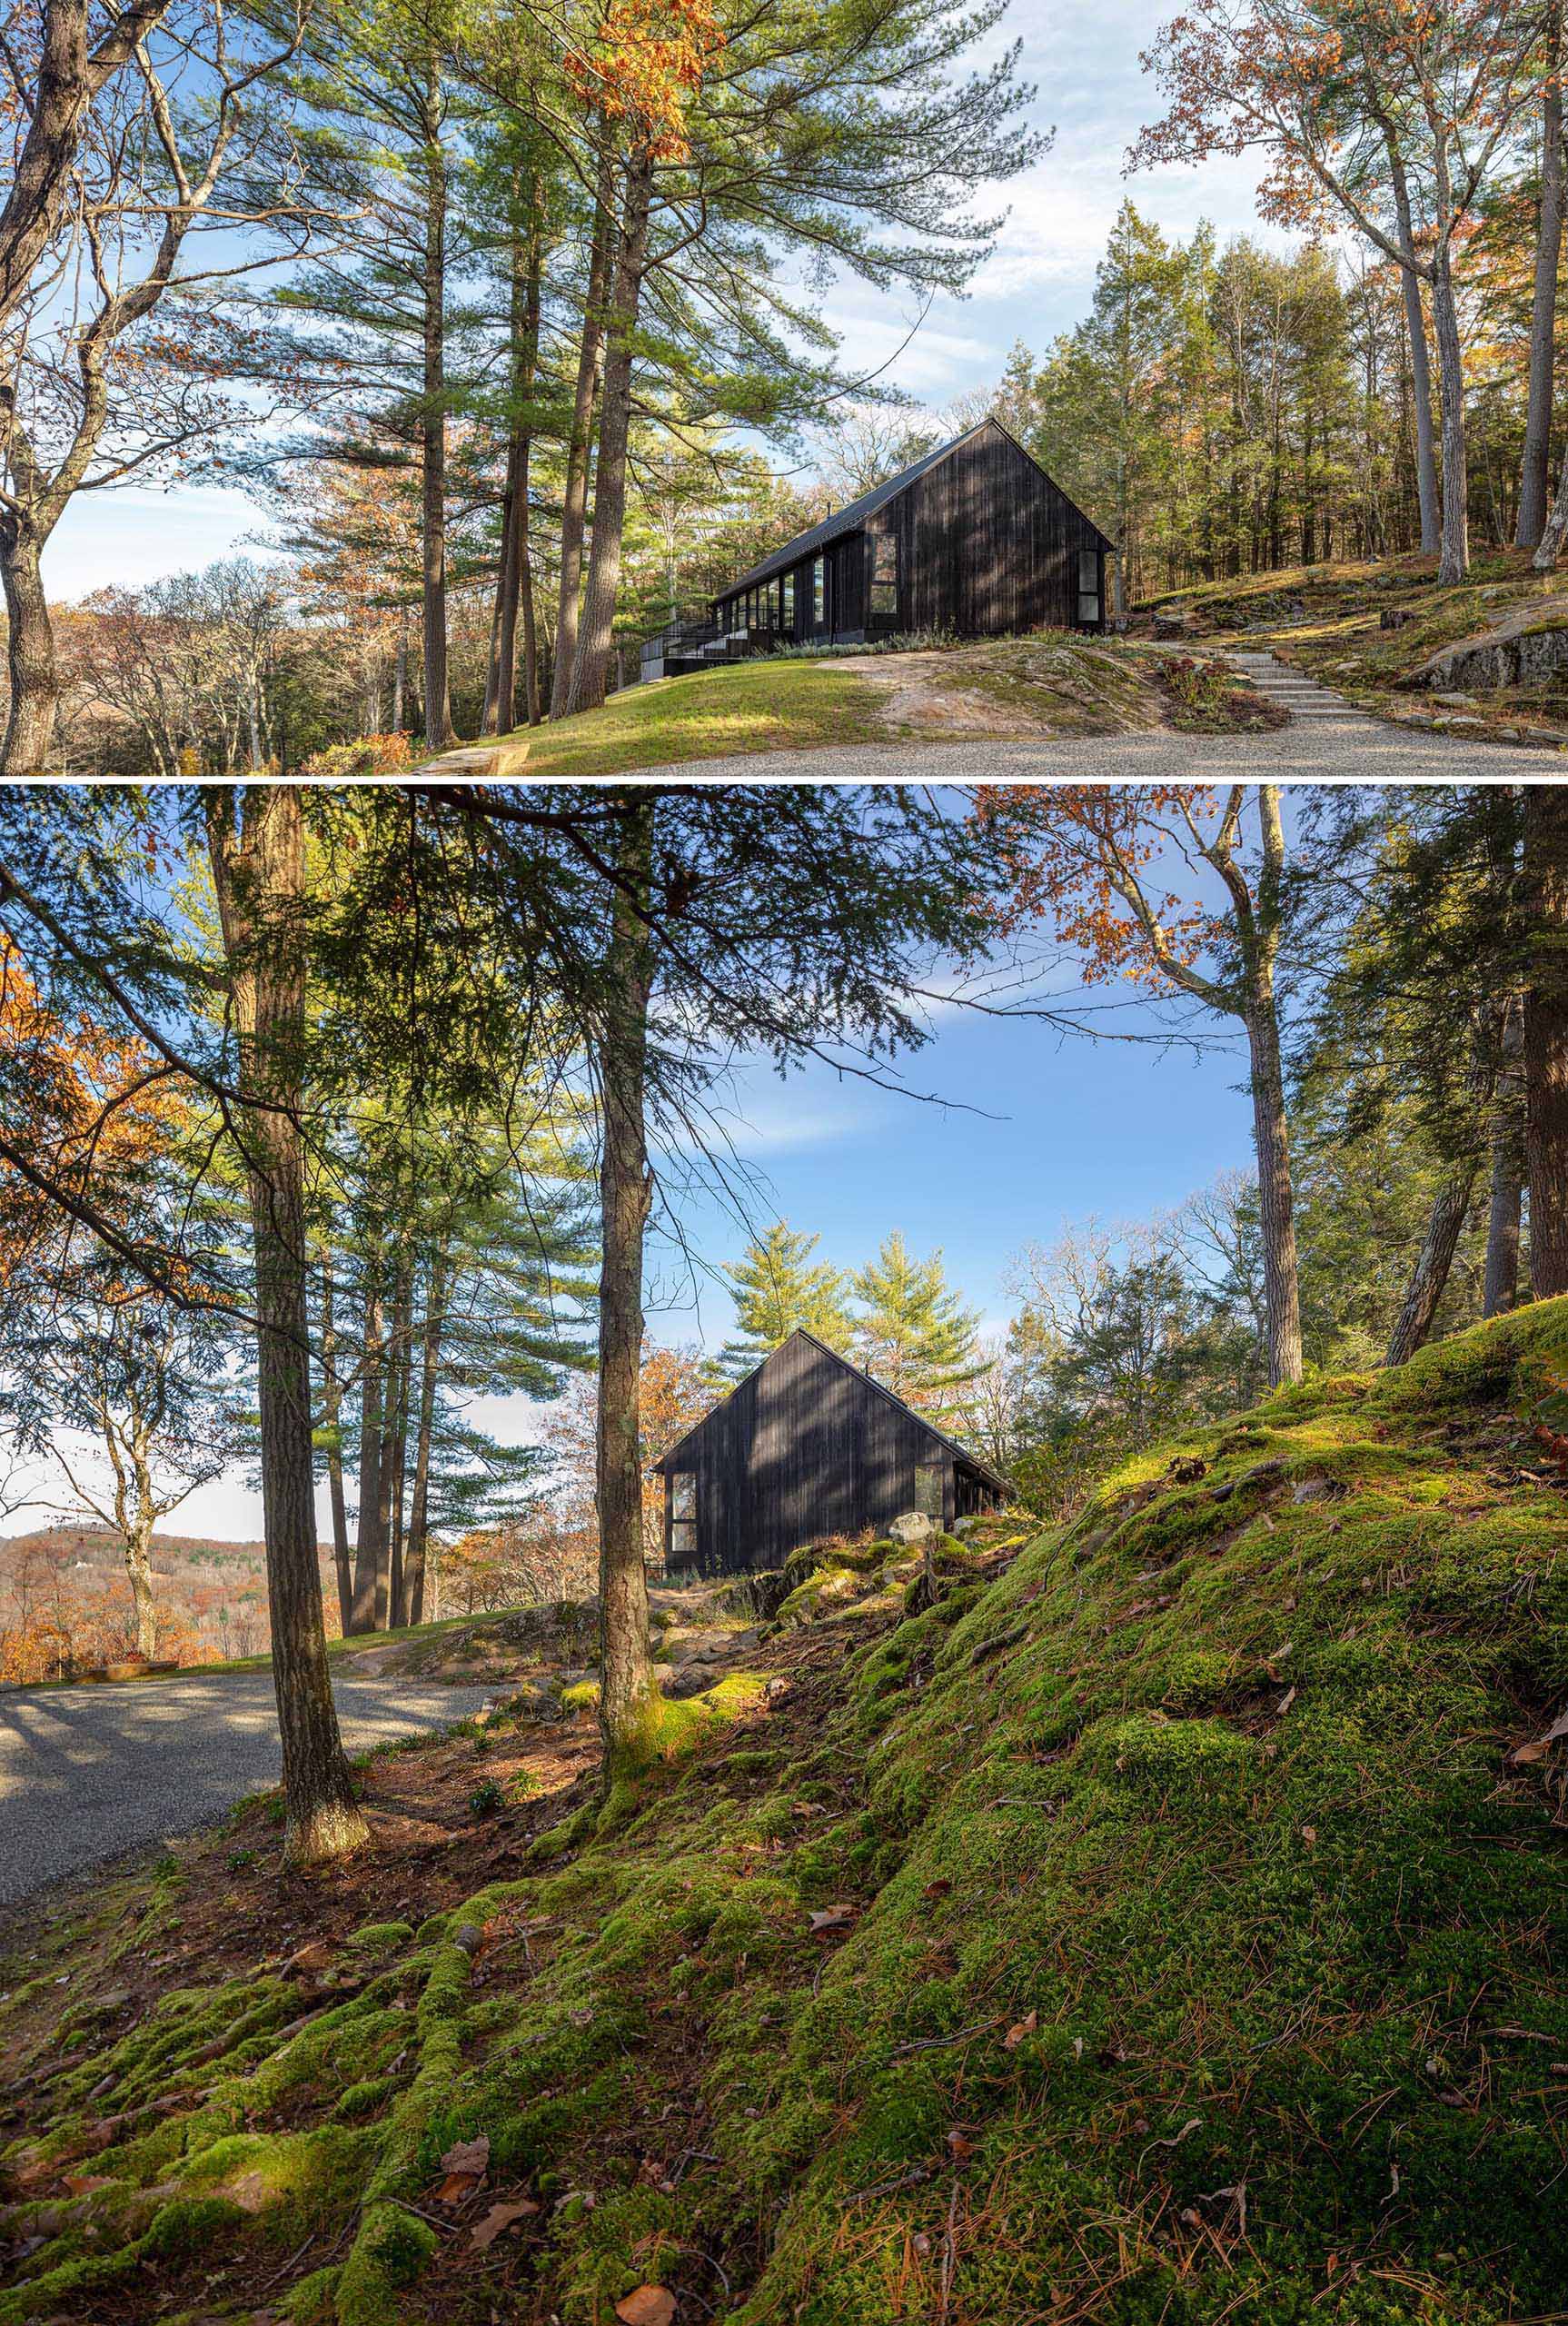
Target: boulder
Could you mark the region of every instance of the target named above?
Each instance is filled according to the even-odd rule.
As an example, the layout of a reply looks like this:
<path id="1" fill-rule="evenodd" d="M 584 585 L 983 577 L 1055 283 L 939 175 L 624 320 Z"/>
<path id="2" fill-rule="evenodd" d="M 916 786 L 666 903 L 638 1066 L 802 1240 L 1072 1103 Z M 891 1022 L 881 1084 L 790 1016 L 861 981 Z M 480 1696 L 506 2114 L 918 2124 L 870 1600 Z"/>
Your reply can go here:
<path id="1" fill-rule="evenodd" d="M 888 1529 L 888 1538 L 903 1546 L 923 1542 L 941 1530 L 937 1524 L 923 1513 L 913 1511 L 897 1516 Z"/>
<path id="2" fill-rule="evenodd" d="M 1531 600 L 1487 631 L 1473 634 L 1437 651 L 1404 683 L 1429 691 L 1440 700 L 1454 694 L 1545 682 L 1568 668 L 1568 596 L 1560 594 Z"/>

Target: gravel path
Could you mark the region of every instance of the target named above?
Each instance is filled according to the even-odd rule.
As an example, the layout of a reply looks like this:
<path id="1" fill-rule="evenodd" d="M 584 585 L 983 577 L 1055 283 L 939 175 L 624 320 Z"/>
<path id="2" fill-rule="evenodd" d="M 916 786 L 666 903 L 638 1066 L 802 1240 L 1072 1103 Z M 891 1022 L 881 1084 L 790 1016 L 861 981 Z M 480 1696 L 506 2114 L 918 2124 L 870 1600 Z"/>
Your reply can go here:
<path id="1" fill-rule="evenodd" d="M 1116 737 L 1048 741 L 970 739 L 936 743 L 864 744 L 813 750 L 784 750 L 695 761 L 648 770 L 650 780 L 872 783 L 902 780 L 958 783 L 1118 778 L 1127 780 L 1235 779 L 1254 775 L 1284 780 L 1408 781 L 1426 775 L 1456 783 L 1482 774 L 1517 780 L 1533 775 L 1563 777 L 1563 760 L 1559 751 L 1409 731 L 1362 716 L 1352 709 L 1348 714 L 1297 720 L 1292 726 L 1256 736 L 1200 737 L 1167 731 Z M 572 779 L 575 783 L 625 780 L 618 777 Z"/>
<path id="2" fill-rule="evenodd" d="M 222 1814 L 238 1797 L 279 1779 L 280 1756 L 272 1675 L 261 1673 L 0 1693 L 0 1904 L 14 1903 L 45 1884 L 139 1844 L 195 1827 Z M 416 1731 L 436 1729 L 478 1708 L 495 1690 L 391 1679 L 334 1677 L 334 1692 L 346 1744 L 352 1751 Z"/>

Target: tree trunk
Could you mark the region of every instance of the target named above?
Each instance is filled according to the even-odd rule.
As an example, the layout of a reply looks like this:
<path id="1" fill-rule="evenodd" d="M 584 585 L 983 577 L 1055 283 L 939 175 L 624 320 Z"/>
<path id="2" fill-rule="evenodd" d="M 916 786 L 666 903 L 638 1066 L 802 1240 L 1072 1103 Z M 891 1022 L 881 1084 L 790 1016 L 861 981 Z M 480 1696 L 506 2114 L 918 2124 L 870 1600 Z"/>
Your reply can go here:
<path id="1" fill-rule="evenodd" d="M 1410 372 L 1415 436 L 1416 475 L 1422 552 L 1435 555 L 1440 549 L 1440 518 L 1429 360 L 1419 278 L 1409 267 L 1399 268 L 1410 356 Z M 1401 248 L 1412 251 L 1415 248 L 1406 173 L 1398 144 L 1385 125 L 1396 219 Z"/>
<path id="2" fill-rule="evenodd" d="M 7 653 L 10 701 L 4 742 L 0 746 L 0 775 L 10 780 L 36 775 L 47 770 L 56 715 L 57 686 L 52 625 L 41 575 L 38 549 L 29 533 L 18 534 L 15 520 L 0 527 L 0 577 L 3 581 L 8 625 Z"/>
<path id="3" fill-rule="evenodd" d="M 422 572 L 422 592 L 423 701 L 426 747 L 432 752 L 443 750 L 454 741 L 450 704 L 445 531 L 446 391 L 444 374 L 444 280 L 448 190 L 445 154 L 441 141 L 441 86 L 433 64 L 426 84 L 426 228 L 423 296 Z"/>
<path id="4" fill-rule="evenodd" d="M 300 792 L 290 785 L 248 785 L 237 833 L 231 790 L 207 796 L 209 846 L 232 981 L 243 1086 L 251 1101 L 243 1122 L 254 1257 L 261 1456 L 271 1625 L 287 1820 L 283 1853 L 291 1863 L 312 1864 L 341 1856 L 368 1839 L 342 1746 L 326 1655 L 315 1519 L 301 1108 L 306 1031 L 304 831 Z"/>
<path id="5" fill-rule="evenodd" d="M 1294 1204 L 1277 1010 L 1273 984 L 1273 930 L 1265 930 L 1248 966 L 1245 1018 L 1249 1046 L 1271 1386 L 1300 1381 L 1304 1370 Z M 1275 898 L 1283 876 L 1284 845 L 1277 786 L 1264 784 L 1258 791 L 1265 881 Z M 1267 915 L 1271 919 L 1277 904 L 1271 902 Z"/>
<path id="6" fill-rule="evenodd" d="M 621 232 L 608 332 L 598 454 L 594 474 L 592 541 L 580 640 L 565 701 L 571 712 L 599 707 L 605 699 L 622 552 L 637 323 L 647 257 L 653 165 L 645 149 L 634 155 L 627 174 Z"/>
<path id="7" fill-rule="evenodd" d="M 1437 1194 L 1384 1358 L 1386 1367 L 1403 1365 L 1426 1340 L 1448 1280 L 1454 1251 L 1467 1214 L 1478 1169 L 1476 1159 L 1457 1167 Z"/>
<path id="8" fill-rule="evenodd" d="M 1531 1279 L 1537 1298 L 1568 1292 L 1568 787 L 1544 782 L 1523 788 L 1523 871 L 1528 951 L 1523 1024 L 1523 1068 L 1526 1100 L 1526 1151 L 1530 1208 Z"/>
<path id="9" fill-rule="evenodd" d="M 1518 1297 L 1523 1185 L 1524 1173 L 1521 1059 L 1523 1041 L 1522 1009 L 1517 996 L 1508 998 L 1501 1013 L 1500 1041 L 1501 1060 L 1494 1090 L 1491 1129 L 1491 1177 L 1483 1314 L 1488 1317 L 1513 1309 Z"/>
<path id="10" fill-rule="evenodd" d="M 487 731 L 506 733 L 516 725 L 516 645 L 520 601 L 531 583 L 529 553 L 531 458 L 532 430 L 530 403 L 533 393 L 541 324 L 542 252 L 537 224 L 525 239 L 519 234 L 513 247 L 511 323 L 513 355 L 502 564 L 497 593 L 494 665 L 487 705 Z"/>
<path id="11" fill-rule="evenodd" d="M 444 1251 L 438 1249 L 433 1257 L 422 1338 L 421 1390 L 408 1542 L 404 1570 L 409 1624 L 423 1622 L 429 1477 L 438 1365 L 444 1315 L 448 1265 Z"/>
<path id="12" fill-rule="evenodd" d="M 387 1629 L 392 1623 L 393 1539 L 392 1525 L 396 1484 L 398 1389 L 404 1334 L 407 1290 L 407 1254 L 400 1251 L 394 1279 L 389 1328 L 385 1341 L 380 1405 L 376 1475 L 375 1555 L 373 1575 L 373 1624 L 376 1631 Z"/>
<path id="13" fill-rule="evenodd" d="M 137 1653 L 151 1661 L 155 1655 L 157 1637 L 156 1613 L 152 1583 L 150 1547 L 154 1522 L 151 1514 L 139 1513 L 125 1539 L 125 1564 L 133 1598 L 135 1619 Z"/>
<path id="14" fill-rule="evenodd" d="M 328 1438 L 328 1478 L 342 1635 L 349 1636 L 352 1625 L 353 1586 L 347 1523 L 341 1436 L 342 1392 L 337 1372 L 337 1345 L 334 1311 L 334 1281 L 330 1247 L 323 1237 L 320 1246 L 322 1288 L 322 1358 L 323 1418 Z"/>
<path id="15" fill-rule="evenodd" d="M 362 1367 L 357 1525 L 352 1629 L 356 1635 L 375 1629 L 376 1576 L 381 1558 L 377 1529 L 381 1505 L 380 1462 L 385 1364 L 383 1319 L 379 1283 L 380 1252 L 373 1246 L 367 1257 Z"/>
<path id="16" fill-rule="evenodd" d="M 657 1696 L 648 1644 L 648 1600 L 643 1550 L 640 1381 L 643 1327 L 642 1291 L 643 1240 L 651 1192 L 645 1138 L 645 1085 L 649 1003 L 652 979 L 652 937 L 637 904 L 647 905 L 652 858 L 655 794 L 646 790 L 623 796 L 625 820 L 617 866 L 630 892 L 616 892 L 609 963 L 609 994 L 600 1061 L 602 1113 L 600 1188 L 602 1251 L 600 1283 L 599 1395 L 596 1456 L 600 1544 L 601 1724 L 607 1779 L 640 1758 L 651 1738 Z"/>
<path id="17" fill-rule="evenodd" d="M 394 1344 L 395 1417 L 389 1469 L 392 1488 L 390 1518 L 390 1623 L 399 1628 L 406 1621 L 403 1573 L 406 1456 L 412 1365 L 412 1268 L 405 1265 L 402 1272 Z"/>
<path id="18" fill-rule="evenodd" d="M 403 730 L 407 666 L 407 633 L 400 627 L 394 657 L 392 732 L 398 733 Z"/>
<path id="19" fill-rule="evenodd" d="M 1511 1126 L 1496 1135 L 1493 1155 L 1484 1279 L 1484 1315 L 1488 1317 L 1511 1311 L 1517 1301 L 1521 1235 L 1523 1179 L 1514 1131 Z"/>
<path id="20" fill-rule="evenodd" d="M 550 716 L 563 716 L 574 664 L 579 621 L 582 554 L 587 512 L 587 488 L 603 326 L 603 313 L 613 239 L 613 161 L 607 134 L 601 127 L 606 144 L 601 156 L 571 424 L 564 477 L 560 546 L 560 587 Z"/>
<path id="21" fill-rule="evenodd" d="M 1468 485 L 1463 356 L 1448 244 L 1440 237 L 1434 251 L 1433 312 L 1438 354 L 1443 439 L 1442 526 L 1438 580 L 1450 584 L 1464 579 L 1469 568 L 1468 523 Z"/>
<path id="22" fill-rule="evenodd" d="M 1543 90 L 1542 99 L 1542 158 L 1541 201 L 1536 244 L 1531 334 L 1527 416 L 1515 539 L 1517 546 L 1533 548 L 1543 536 L 1550 492 L 1549 448 L 1553 397 L 1553 364 L 1558 282 L 1563 221 L 1563 103 L 1560 79 L 1562 22 L 1561 0 L 1554 0 L 1546 15 Z"/>
<path id="23" fill-rule="evenodd" d="M 1246 1020 L 1251 1062 L 1255 1137 L 1259 1173 L 1260 1213 L 1268 1337 L 1270 1386 L 1300 1381 L 1304 1372 L 1294 1208 L 1277 1018 L 1271 989 L 1249 1005 Z"/>

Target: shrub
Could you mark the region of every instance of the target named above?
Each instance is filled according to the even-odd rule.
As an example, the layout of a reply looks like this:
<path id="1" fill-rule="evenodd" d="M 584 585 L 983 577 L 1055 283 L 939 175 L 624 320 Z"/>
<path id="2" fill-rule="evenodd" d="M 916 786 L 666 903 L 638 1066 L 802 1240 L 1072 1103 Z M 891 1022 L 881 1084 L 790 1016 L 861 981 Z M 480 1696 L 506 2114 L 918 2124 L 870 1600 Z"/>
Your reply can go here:
<path id="1" fill-rule="evenodd" d="M 414 762 L 410 735 L 399 732 L 358 737 L 325 747 L 304 760 L 300 773 L 313 779 L 334 780 L 402 772 Z"/>

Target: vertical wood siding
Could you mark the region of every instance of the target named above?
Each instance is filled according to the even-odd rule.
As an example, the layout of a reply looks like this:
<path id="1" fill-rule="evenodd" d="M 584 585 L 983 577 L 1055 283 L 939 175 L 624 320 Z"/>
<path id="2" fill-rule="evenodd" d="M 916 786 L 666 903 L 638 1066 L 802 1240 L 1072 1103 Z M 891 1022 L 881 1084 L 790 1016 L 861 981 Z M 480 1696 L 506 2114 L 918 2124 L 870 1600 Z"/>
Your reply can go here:
<path id="1" fill-rule="evenodd" d="M 799 1336 L 781 1346 L 704 1421 L 683 1446 L 672 1467 L 695 1477 L 697 1567 L 704 1576 L 777 1568 L 794 1548 L 831 1535 L 885 1529 L 896 1516 L 916 1507 L 917 1467 L 928 1462 L 942 1470 L 942 1520 L 949 1526 L 956 1514 L 955 1463 L 951 1448 L 860 1374 Z M 671 1489 L 666 1481 L 666 1547 L 669 1554 Z"/>
<path id="2" fill-rule="evenodd" d="M 827 545 L 829 632 L 817 629 L 811 619 L 811 558 L 795 563 L 795 639 L 828 635 L 848 640 L 865 636 L 870 618 L 869 575 L 877 540 L 892 537 L 898 546 L 898 605 L 896 623 L 882 619 L 878 629 L 948 631 L 965 637 L 1022 633 L 1042 627 L 1077 628 L 1079 552 L 1095 555 L 1103 627 L 1104 562 L 1102 538 L 1089 520 L 1001 428 L 992 422 L 968 438 L 868 517 L 864 528 Z M 716 602 L 727 612 L 738 603 L 733 594 Z"/>
<path id="3" fill-rule="evenodd" d="M 879 512 L 878 522 L 896 532 L 899 546 L 902 628 L 950 630 L 960 635 L 997 635 L 1051 627 L 1077 627 L 1078 552 L 1100 550 L 1097 532 L 1051 480 L 1000 431 L 989 429 L 963 444 Z"/>

